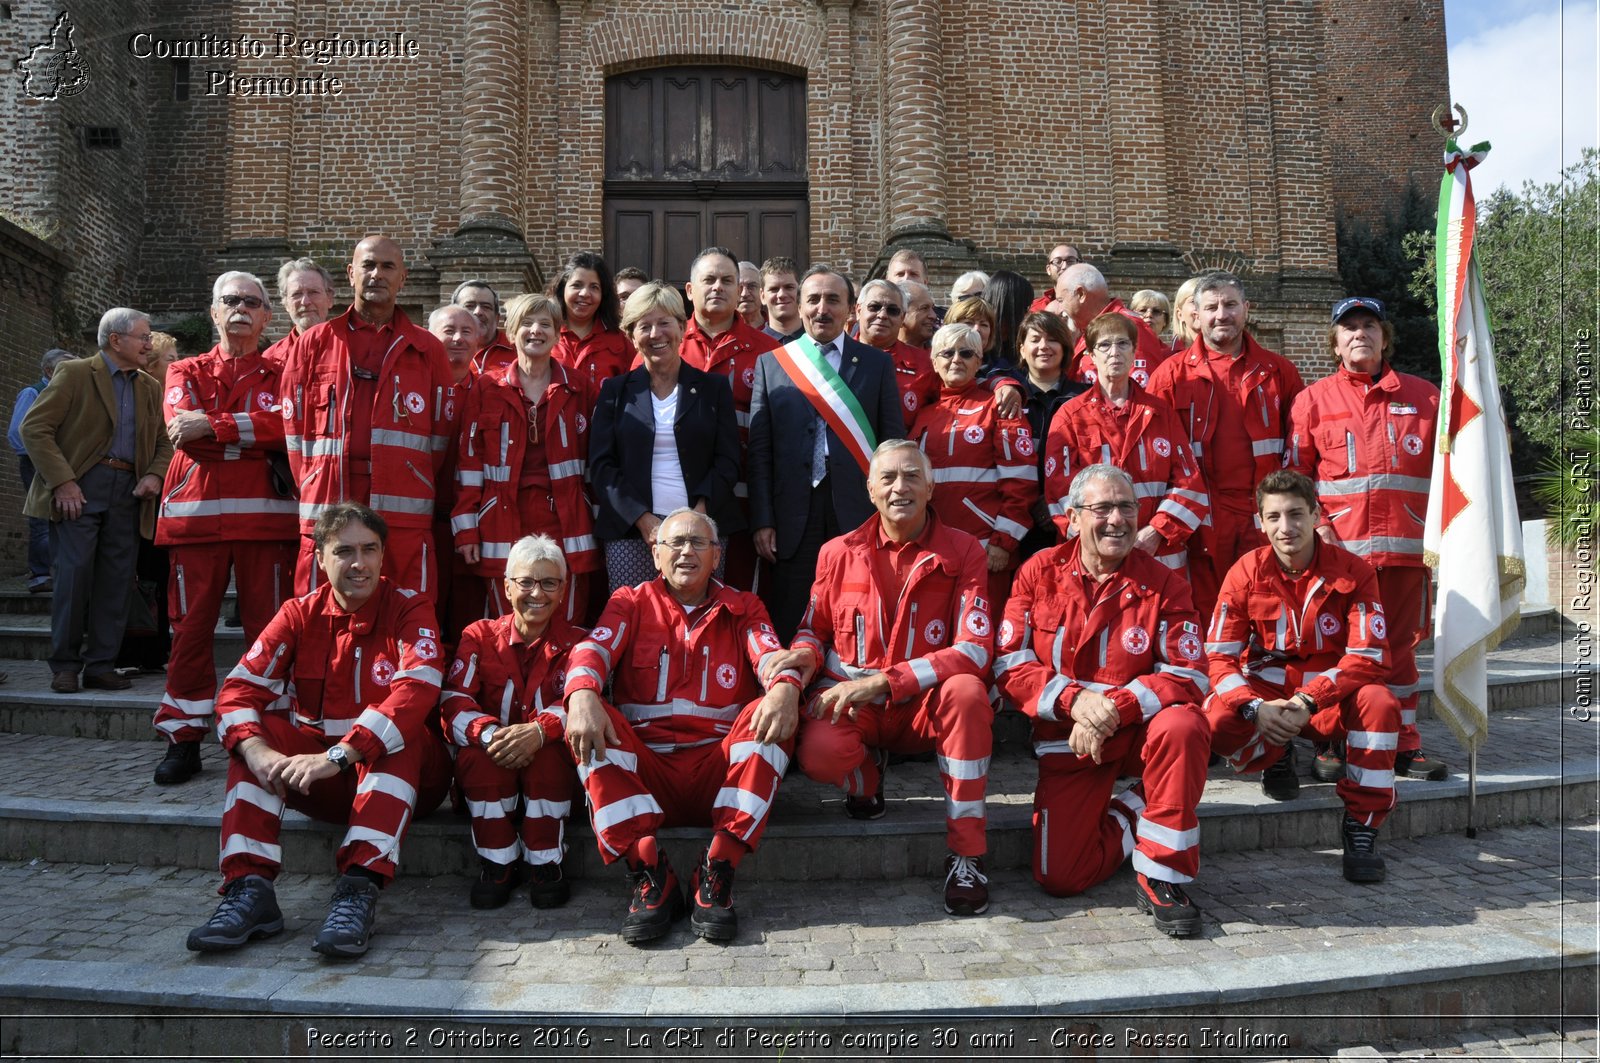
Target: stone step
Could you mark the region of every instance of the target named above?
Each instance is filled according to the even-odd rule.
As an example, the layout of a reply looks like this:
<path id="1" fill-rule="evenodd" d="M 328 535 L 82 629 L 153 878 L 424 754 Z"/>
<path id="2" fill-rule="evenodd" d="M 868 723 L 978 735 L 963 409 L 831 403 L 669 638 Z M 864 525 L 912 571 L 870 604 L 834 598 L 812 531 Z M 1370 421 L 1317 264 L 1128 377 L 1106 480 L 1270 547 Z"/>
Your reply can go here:
<path id="1" fill-rule="evenodd" d="M 181 787 L 157 787 L 150 778 L 160 751 L 149 742 L 2 734 L 0 756 L 10 767 L 0 786 L 0 859 L 41 859 L 63 862 L 103 861 L 204 868 L 214 866 L 226 775 L 216 746 L 206 744 L 203 774 Z M 780 789 L 762 848 L 743 866 L 747 876 L 801 880 L 884 879 L 934 872 L 946 854 L 943 800 L 934 763 L 923 761 L 891 766 L 886 791 L 890 812 L 881 820 L 863 824 L 844 817 L 841 794 L 792 770 Z M 1552 706 L 1497 713 L 1491 738 L 1479 756 L 1477 823 L 1481 826 L 1564 821 L 1593 804 L 1600 771 L 1593 756 L 1598 723 L 1581 721 Z M 1212 769 L 1199 815 L 1204 853 L 1338 844 L 1339 804 L 1332 785 L 1311 781 L 1309 748 L 1301 743 L 1302 796 L 1284 803 L 1264 797 L 1257 777 L 1237 778 L 1222 764 Z M 1440 783 L 1401 779 L 1399 805 L 1383 829 L 1388 837 L 1424 836 L 1466 827 L 1466 762 L 1440 722 L 1423 722 L 1424 747 L 1449 760 L 1453 775 Z M 990 861 L 997 868 L 1026 867 L 1031 857 L 1031 808 L 1037 770 L 1026 748 L 1006 743 L 992 760 L 988 801 Z M 406 839 L 404 867 L 414 874 L 463 874 L 476 866 L 465 819 L 447 805 L 414 823 Z M 343 831 L 289 813 L 283 839 L 287 869 L 308 870 L 329 866 Z M 598 873 L 601 865 L 581 807 L 570 823 L 569 873 L 580 879 Z M 674 829 L 663 833 L 682 858 L 704 842 L 704 830 Z"/>
<path id="2" fill-rule="evenodd" d="M 26 590 L 24 584 L 24 589 L 10 586 L 0 587 L 0 616 L 48 616 L 51 611 L 53 596 L 50 592 L 34 594 Z M 230 615 L 236 600 L 235 592 L 231 584 L 225 593 L 224 615 Z M 25 581 L 16 581 L 20 586 Z"/>
<path id="3" fill-rule="evenodd" d="M 540 1056 L 631 1058 L 1122 1058 L 1156 1054 L 1195 1058 L 1294 1059 L 1468 1029 L 1566 1029 L 1565 1015 L 1593 1014 L 1596 962 L 1596 825 L 1592 822 L 1487 829 L 1472 841 L 1456 834 L 1387 842 L 1388 880 L 1382 887 L 1349 885 L 1338 875 L 1338 852 L 1316 847 L 1215 854 L 1188 891 L 1204 913 L 1201 937 L 1166 939 L 1134 907 L 1131 869 L 1071 899 L 1047 898 L 1021 869 L 992 871 L 990 911 L 972 920 L 944 916 L 935 879 L 919 873 L 892 883 L 843 884 L 823 892 L 791 880 L 749 881 L 742 871 L 736 891 L 739 939 L 723 947 L 694 939 L 683 923 L 650 948 L 628 948 L 615 933 L 627 902 L 621 874 L 578 884 L 564 909 L 532 911 L 520 895 L 499 913 L 469 910 L 464 878 L 405 875 L 382 894 L 372 948 L 359 963 L 329 964 L 308 949 L 327 907 L 331 870 L 278 879 L 286 932 L 232 953 L 198 956 L 183 949 L 184 935 L 215 906 L 215 873 L 196 869 L 27 862 L 0 863 L 0 1008 L 7 1015 L 0 1050 L 11 1056 L 105 1057 L 121 1050 L 189 1058 Z"/>
<path id="4" fill-rule="evenodd" d="M 11 615 L 0 619 L 0 661 L 47 661 L 51 653 L 50 617 L 46 615 Z M 228 627 L 220 620 L 215 630 L 214 663 L 225 672 L 236 664 L 246 649 L 242 629 Z"/>

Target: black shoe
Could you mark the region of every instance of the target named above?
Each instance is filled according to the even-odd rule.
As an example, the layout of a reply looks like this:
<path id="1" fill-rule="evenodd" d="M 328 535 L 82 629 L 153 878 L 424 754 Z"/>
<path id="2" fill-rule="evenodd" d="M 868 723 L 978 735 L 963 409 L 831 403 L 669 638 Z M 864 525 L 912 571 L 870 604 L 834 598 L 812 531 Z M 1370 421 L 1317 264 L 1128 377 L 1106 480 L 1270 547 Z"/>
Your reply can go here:
<path id="1" fill-rule="evenodd" d="M 1345 773 L 1345 762 L 1343 747 L 1337 743 L 1317 743 L 1315 747 L 1315 755 L 1312 767 L 1312 776 L 1320 782 L 1329 783 L 1336 782 L 1343 778 Z"/>
<path id="2" fill-rule="evenodd" d="M 187 950 L 199 952 L 218 952 L 239 948 L 255 937 L 269 937 L 283 931 L 284 921 L 276 900 L 273 882 L 256 875 L 248 875 L 227 884 L 222 900 L 209 920 L 189 933 L 186 942 Z"/>
<path id="3" fill-rule="evenodd" d="M 1384 858 L 1376 852 L 1377 829 L 1363 824 L 1346 814 L 1343 820 L 1343 875 L 1347 880 L 1357 883 L 1378 883 L 1384 880 L 1386 873 Z"/>
<path id="4" fill-rule="evenodd" d="M 513 891 L 520 882 L 520 862 L 503 864 L 483 858 L 479 877 L 472 885 L 469 898 L 472 909 L 497 909 L 507 904 Z"/>
<path id="5" fill-rule="evenodd" d="M 378 884 L 361 875 L 345 874 L 338 879 L 327 917 L 312 946 L 317 953 L 334 958 L 354 958 L 363 955 L 368 949 L 370 936 L 374 928 L 376 907 L 379 891 Z"/>
<path id="6" fill-rule="evenodd" d="M 858 820 L 874 820 L 884 817 L 886 810 L 886 804 L 884 798 L 884 788 L 888 763 L 888 753 L 881 749 L 873 749 L 871 753 L 879 769 L 879 778 L 875 793 L 871 795 L 850 795 L 845 798 L 845 811 L 850 818 Z"/>
<path id="7" fill-rule="evenodd" d="M 1136 903 L 1141 910 L 1152 915 L 1157 929 L 1172 937 L 1194 937 L 1199 935 L 1201 924 L 1200 911 L 1187 896 L 1180 885 L 1162 880 L 1148 878 L 1144 873 L 1136 873 Z"/>
<path id="8" fill-rule="evenodd" d="M 154 782 L 160 785 L 174 785 L 186 782 L 202 770 L 199 742 L 169 742 L 164 756 L 154 771 Z"/>
<path id="9" fill-rule="evenodd" d="M 53 592 L 53 580 L 48 578 L 38 582 L 30 583 L 28 590 L 30 594 L 36 594 L 49 593 Z"/>
<path id="10" fill-rule="evenodd" d="M 623 941 L 630 944 L 640 944 L 660 938 L 669 932 L 672 923 L 683 916 L 685 908 L 678 879 L 664 852 L 660 852 L 655 866 L 630 871 L 632 886 L 629 909 L 621 930 Z"/>
<path id="11" fill-rule="evenodd" d="M 1419 749 L 1396 753 L 1395 775 L 1431 781 L 1442 781 L 1448 777 L 1448 768 L 1445 762 L 1430 758 Z"/>
<path id="12" fill-rule="evenodd" d="M 1294 747 L 1292 742 L 1284 745 L 1284 755 L 1263 771 L 1261 781 L 1263 793 L 1274 800 L 1283 801 L 1294 799 L 1299 795 L 1300 783 L 1296 768 Z"/>
<path id="13" fill-rule="evenodd" d="M 710 859 L 708 850 L 691 881 L 690 892 L 693 901 L 690 916 L 691 928 L 698 937 L 715 942 L 731 941 L 737 933 L 737 916 L 731 904 L 731 888 L 735 870 L 729 861 Z"/>
<path id="14" fill-rule="evenodd" d="M 532 907 L 543 909 L 558 907 L 565 904 L 570 896 L 569 883 L 565 880 L 560 862 L 553 862 L 531 865 L 529 877 L 530 883 L 530 902 Z"/>
<path id="15" fill-rule="evenodd" d="M 96 689 L 112 691 L 126 690 L 132 687 L 132 681 L 116 670 L 93 674 L 84 674 L 82 678 L 82 689 Z"/>

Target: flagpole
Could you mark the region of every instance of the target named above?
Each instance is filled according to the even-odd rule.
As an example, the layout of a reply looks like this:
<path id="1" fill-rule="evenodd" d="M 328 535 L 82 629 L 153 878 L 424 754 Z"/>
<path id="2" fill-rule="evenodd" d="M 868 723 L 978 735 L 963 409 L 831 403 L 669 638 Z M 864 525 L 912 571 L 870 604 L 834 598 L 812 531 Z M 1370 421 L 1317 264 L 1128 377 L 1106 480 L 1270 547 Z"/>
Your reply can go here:
<path id="1" fill-rule="evenodd" d="M 1469 752 L 1469 783 L 1467 821 L 1465 833 L 1467 838 L 1474 840 L 1477 836 L 1477 829 L 1475 819 L 1477 792 L 1476 786 L 1477 776 L 1477 748 L 1473 747 Z"/>

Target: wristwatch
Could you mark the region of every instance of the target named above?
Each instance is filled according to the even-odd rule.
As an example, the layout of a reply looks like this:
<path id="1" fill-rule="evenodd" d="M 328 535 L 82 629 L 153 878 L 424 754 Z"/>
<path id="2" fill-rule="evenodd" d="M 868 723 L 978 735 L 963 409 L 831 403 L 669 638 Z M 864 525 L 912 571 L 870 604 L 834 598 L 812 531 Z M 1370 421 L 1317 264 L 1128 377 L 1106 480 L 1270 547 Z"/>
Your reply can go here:
<path id="1" fill-rule="evenodd" d="M 353 762 L 348 759 L 346 751 L 343 745 L 336 744 L 327 750 L 326 759 L 331 763 L 337 766 L 341 773 L 348 771 L 353 766 Z"/>
<path id="2" fill-rule="evenodd" d="M 1305 691 L 1299 691 L 1293 697 L 1303 705 L 1309 713 L 1314 713 L 1317 711 L 1317 704 L 1315 698 Z"/>
<path id="3" fill-rule="evenodd" d="M 1262 698 L 1254 698 L 1240 707 L 1239 712 L 1239 716 L 1246 722 L 1255 722 L 1262 702 Z"/>
<path id="4" fill-rule="evenodd" d="M 499 724 L 488 724 L 481 729 L 479 738 L 480 742 L 484 749 L 488 749 L 492 741 L 494 735 L 498 729 Z"/>

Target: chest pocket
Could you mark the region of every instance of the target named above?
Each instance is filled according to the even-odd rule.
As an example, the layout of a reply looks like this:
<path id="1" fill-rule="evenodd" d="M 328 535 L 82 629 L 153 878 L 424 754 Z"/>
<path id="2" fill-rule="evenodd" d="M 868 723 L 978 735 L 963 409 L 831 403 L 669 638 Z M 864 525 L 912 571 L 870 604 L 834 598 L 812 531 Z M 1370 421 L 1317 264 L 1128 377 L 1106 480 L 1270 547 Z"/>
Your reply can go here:
<path id="1" fill-rule="evenodd" d="M 663 644 L 645 644 L 637 641 L 628 651 L 627 665 L 636 698 L 665 701 L 670 677 L 670 648 Z"/>
<path id="2" fill-rule="evenodd" d="M 869 637 L 877 623 L 877 605 L 864 590 L 851 590 L 841 592 L 831 604 L 830 618 L 835 636 L 835 645 L 848 648 L 840 656 L 851 664 L 859 664 L 867 658 Z"/>
<path id="3" fill-rule="evenodd" d="M 1262 594 L 1250 594 L 1247 599 L 1247 612 L 1252 625 L 1252 639 L 1260 641 L 1269 649 L 1293 651 L 1299 646 L 1289 605 L 1276 595 Z"/>

